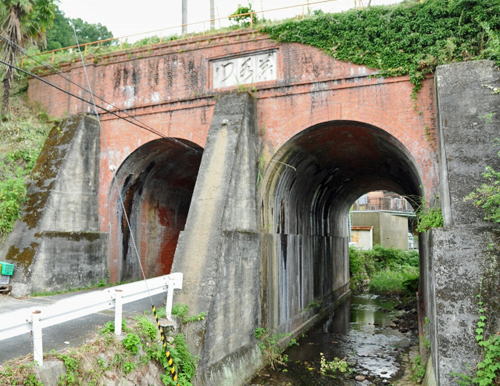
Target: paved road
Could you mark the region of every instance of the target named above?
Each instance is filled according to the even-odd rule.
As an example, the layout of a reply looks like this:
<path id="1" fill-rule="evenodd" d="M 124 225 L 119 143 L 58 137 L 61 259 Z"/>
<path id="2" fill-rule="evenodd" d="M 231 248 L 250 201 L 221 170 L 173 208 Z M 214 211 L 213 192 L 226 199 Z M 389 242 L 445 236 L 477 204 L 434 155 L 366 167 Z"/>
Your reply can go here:
<path id="1" fill-rule="evenodd" d="M 85 343 L 86 340 L 92 338 L 95 334 L 106 322 L 114 320 L 114 310 L 110 309 L 67 322 L 43 329 L 43 346 L 44 352 L 49 352 L 53 349 L 60 350 L 70 347 L 75 347 Z M 6 295 L 0 295 L 0 315 L 12 311 L 22 308 L 30 308 L 34 306 L 51 304 L 61 299 L 73 296 L 79 293 L 69 293 L 67 294 L 44 297 L 28 298 L 20 300 Z M 25 334 L 9 339 L 0 342 L 0 365 L 9 360 L 14 358 L 32 353 L 32 346 L 30 334 Z M 151 311 L 151 302 L 149 297 L 141 300 L 123 305 L 123 314 L 124 318 L 132 317 L 145 311 Z M 152 297 L 153 302 L 157 308 L 164 306 L 166 294 L 160 294 Z"/>

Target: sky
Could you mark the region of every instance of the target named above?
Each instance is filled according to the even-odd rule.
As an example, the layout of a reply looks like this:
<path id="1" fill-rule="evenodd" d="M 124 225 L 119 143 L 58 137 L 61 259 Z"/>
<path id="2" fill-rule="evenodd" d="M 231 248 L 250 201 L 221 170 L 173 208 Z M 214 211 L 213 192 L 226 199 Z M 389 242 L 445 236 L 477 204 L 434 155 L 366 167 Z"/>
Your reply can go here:
<path id="1" fill-rule="evenodd" d="M 105 26 L 113 33 L 114 37 L 122 37 L 129 36 L 128 41 L 133 42 L 149 35 L 168 36 L 174 34 L 180 34 L 182 21 L 182 0 L 59 0 L 58 5 L 68 18 L 79 18 L 90 23 L 100 23 Z M 255 11 L 262 11 L 266 19 L 278 20 L 308 13 L 307 0 L 252 0 L 252 6 Z M 210 0 L 188 0 L 188 23 L 199 23 L 188 27 L 188 32 L 199 32 L 210 28 Z M 320 3 L 316 0 L 309 0 L 309 10 L 321 9 L 326 12 L 339 12 L 356 7 L 368 5 L 369 0 L 324 0 Z M 248 0 L 214 0 L 215 16 L 226 20 L 216 20 L 216 28 L 230 25 L 226 17 L 234 12 L 239 4 L 248 5 Z M 395 4 L 402 0 L 371 0 L 371 5 Z M 275 8 L 297 6 L 293 8 L 271 11 Z"/>

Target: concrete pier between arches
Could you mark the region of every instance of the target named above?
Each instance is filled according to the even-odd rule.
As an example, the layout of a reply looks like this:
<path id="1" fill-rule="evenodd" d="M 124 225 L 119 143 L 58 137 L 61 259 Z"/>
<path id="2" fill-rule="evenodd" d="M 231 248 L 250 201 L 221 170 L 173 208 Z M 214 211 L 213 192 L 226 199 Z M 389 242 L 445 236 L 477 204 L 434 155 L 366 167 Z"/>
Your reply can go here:
<path id="1" fill-rule="evenodd" d="M 258 232 L 256 187 L 257 175 L 256 102 L 249 93 L 222 95 L 216 104 L 185 228 L 180 235 L 172 270 L 184 273 L 184 288 L 176 297 L 175 302 L 189 305 L 189 316 L 205 312 L 206 319 L 186 325 L 186 334 L 193 354 L 200 357 L 197 373 L 198 384 L 235 385 L 250 377 L 262 364 L 261 352 L 254 337 L 255 329 L 259 326 L 260 302 L 260 236 Z"/>

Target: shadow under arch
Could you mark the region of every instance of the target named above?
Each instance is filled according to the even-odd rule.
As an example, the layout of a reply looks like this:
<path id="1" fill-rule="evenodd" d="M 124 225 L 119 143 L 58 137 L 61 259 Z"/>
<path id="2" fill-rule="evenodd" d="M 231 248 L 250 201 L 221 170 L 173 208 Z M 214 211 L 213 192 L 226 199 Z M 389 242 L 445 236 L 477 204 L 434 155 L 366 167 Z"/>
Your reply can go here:
<path id="1" fill-rule="evenodd" d="M 262 304 L 263 322 L 269 328 L 279 332 L 291 332 L 310 322 L 318 312 L 317 305 L 320 300 L 325 305 L 333 304 L 349 290 L 349 228 L 348 223 L 349 209 L 359 196 L 372 190 L 388 190 L 407 196 L 412 205 L 418 203 L 422 193 L 422 176 L 414 157 L 404 145 L 393 136 L 380 128 L 363 122 L 338 120 L 321 123 L 300 132 L 284 144 L 276 153 L 268 164 L 260 191 L 261 210 L 260 223 L 263 236 L 263 282 Z"/>
<path id="2" fill-rule="evenodd" d="M 109 217 L 111 225 L 108 246 L 108 264 L 111 282 L 139 279 L 142 275 L 132 240 L 135 241 L 145 275 L 149 278 L 170 273 L 179 234 L 184 228 L 201 160 L 203 149 L 195 143 L 182 139 L 162 138 L 144 144 L 126 158 L 116 173 L 116 181 L 111 185 L 109 197 Z M 130 231 L 127 225 L 126 212 L 130 223 Z M 123 207 L 120 201 L 119 193 L 123 201 Z"/>

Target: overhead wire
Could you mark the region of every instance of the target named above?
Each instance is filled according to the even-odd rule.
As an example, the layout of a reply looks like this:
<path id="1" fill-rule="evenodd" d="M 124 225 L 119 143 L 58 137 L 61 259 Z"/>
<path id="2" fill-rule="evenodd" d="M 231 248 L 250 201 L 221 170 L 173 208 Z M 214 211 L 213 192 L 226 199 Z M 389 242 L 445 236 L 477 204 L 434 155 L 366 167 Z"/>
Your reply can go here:
<path id="1" fill-rule="evenodd" d="M 157 325 L 158 330 L 160 334 L 167 361 L 170 367 L 170 374 L 177 386 L 179 386 L 176 368 L 171 355 L 170 350 L 168 350 L 165 335 L 161 327 L 154 303 L 151 294 L 150 290 L 143 267 L 140 256 L 127 212 L 125 207 L 123 198 L 121 194 L 118 194 L 118 198 L 129 232 L 130 239 L 140 268 L 150 301 L 152 309 Z M 74 31 L 75 39 L 79 49 L 86 80 L 87 82 L 88 88 L 92 101 L 94 112 L 98 121 L 100 131 L 103 141 L 109 164 L 110 159 L 110 155 L 106 140 L 104 131 L 102 127 L 100 118 L 95 101 L 83 55 L 80 49 L 78 39 L 74 25 L 70 23 Z M 115 171 L 110 169 L 115 186 L 118 186 L 116 175 Z"/>
<path id="2" fill-rule="evenodd" d="M 149 286 L 147 285 L 146 276 L 142 264 L 140 260 L 140 255 L 137 248 L 135 240 L 129 220 L 125 207 L 123 199 L 121 194 L 118 195 L 121 208 L 123 211 L 125 217 L 131 240 L 138 262 L 143 278 L 145 281 L 148 294 L 152 305 L 153 303 L 151 296 Z M 93 94 L 90 90 L 91 90 L 91 86 L 83 56 L 80 50 L 81 58 L 84 72 L 92 102 L 93 111 L 97 119 L 105 150 L 108 158 L 108 162 L 110 162 L 110 154 L 106 139 L 104 132 L 102 128 L 101 121 L 97 108 Z M 118 185 L 115 172 L 111 170 L 113 181 L 117 187 Z M 74 25 L 70 23 L 73 29 L 78 47 L 79 49 L 79 44 Z"/>
<path id="3" fill-rule="evenodd" d="M 0 34 L 0 39 L 2 39 L 5 43 L 10 45 L 21 52 L 29 59 L 31 59 L 42 66 L 53 71 L 57 75 L 86 92 L 87 93 L 91 94 L 85 87 L 74 81 L 69 77 L 65 76 L 63 72 L 50 64 L 42 60 L 39 60 L 35 58 L 37 55 L 30 56 L 27 51 L 22 47 L 16 43 L 10 40 L 5 36 Z M 132 119 L 154 130 L 151 126 L 147 125 L 136 118 L 122 109 L 118 109 L 114 104 L 97 95 L 93 95 L 110 106 L 116 108 L 116 112 L 124 113 L 125 114 Z M 163 136 L 161 133 L 157 132 L 157 134 Z"/>
<path id="4" fill-rule="evenodd" d="M 180 145 L 197 153 L 201 153 L 201 151 L 192 147 L 185 143 L 174 138 L 165 136 L 164 134 L 138 119 L 124 110 L 118 108 L 112 103 L 97 95 L 95 95 L 96 98 L 109 106 L 116 108 L 116 110 L 111 110 L 100 105 L 95 105 L 100 109 L 125 121 L 142 129 L 150 132 L 162 138 Z M 0 63 L 4 64 L 13 68 L 47 84 L 66 94 L 76 98 L 88 104 L 92 105 L 92 102 L 66 90 L 30 72 L 19 67 L 0 60 Z M 52 70 L 54 74 L 61 77 L 70 83 L 76 86 L 92 96 L 93 99 L 94 94 L 82 85 L 63 75 L 63 72 L 53 66 L 38 60 L 33 57 L 27 56 L 27 57 L 32 59 L 37 63 L 46 68 Z M 0 33 L 0 39 L 26 55 L 27 55 L 27 51 L 23 48 Z M 127 115 L 128 119 L 120 115 L 121 114 Z"/>
<path id="5" fill-rule="evenodd" d="M 98 121 L 99 127 L 107 157 L 109 163 L 111 159 L 109 150 L 101 123 L 100 115 L 96 108 L 98 108 L 121 119 L 133 125 L 181 145 L 197 153 L 201 153 L 201 151 L 190 146 L 174 138 L 166 137 L 160 132 L 133 117 L 129 119 L 119 115 L 117 111 L 112 111 L 96 103 L 88 75 L 82 52 L 79 45 L 74 26 L 72 25 L 80 54 L 85 75 L 87 81 L 88 89 L 69 79 L 62 75 L 56 69 L 56 74 L 90 94 L 91 101 L 68 91 L 26 70 L 0 59 L 0 63 L 26 74 L 62 92 L 88 104 L 93 107 L 93 113 Z M 177 382 L 177 375 L 170 352 L 167 348 L 166 340 L 160 325 L 154 304 L 140 257 L 130 222 L 124 203 L 122 195 L 118 193 L 118 198 L 129 232 L 131 241 L 146 288 L 153 312 L 159 329 L 166 355 L 167 361 L 171 367 L 170 372 L 173 379 Z M 24 49 L 0 34 L 1 39 L 6 43 L 19 50 L 24 51 Z M 118 186 L 116 175 L 110 164 L 110 169 L 115 186 Z M 103 98 L 99 98 L 102 102 L 107 103 Z M 42 66 L 49 67 L 42 63 Z"/>
<path id="6" fill-rule="evenodd" d="M 19 67 L 6 62 L 0 58 L 0 63 L 4 64 L 13 68 L 30 76 L 64 93 L 84 102 L 89 104 L 93 104 L 86 99 L 68 91 L 30 72 Z M 96 104 L 96 107 L 119 118 L 124 120 L 129 123 L 140 128 L 148 131 L 154 134 L 159 135 L 159 133 L 144 126 L 119 115 L 119 114 L 104 107 Z M 188 147 L 193 150 L 195 149 Z M 182 144 L 186 146 L 186 144 Z"/>

